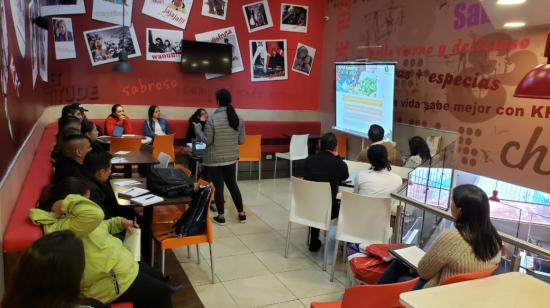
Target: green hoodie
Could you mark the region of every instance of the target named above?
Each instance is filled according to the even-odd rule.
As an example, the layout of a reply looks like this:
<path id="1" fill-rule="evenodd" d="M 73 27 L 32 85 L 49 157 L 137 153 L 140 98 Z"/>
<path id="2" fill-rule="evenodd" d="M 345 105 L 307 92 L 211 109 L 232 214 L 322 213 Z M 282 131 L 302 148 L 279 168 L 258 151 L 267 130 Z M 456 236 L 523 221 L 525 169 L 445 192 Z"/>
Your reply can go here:
<path id="1" fill-rule="evenodd" d="M 140 267 L 130 252 L 119 239 L 111 235 L 123 231 L 122 218 L 118 217 L 103 221 L 104 215 L 102 209 L 95 203 L 80 195 L 69 195 L 63 200 L 61 211 L 66 214 L 61 218 L 57 218 L 51 213 L 36 208 L 30 209 L 29 216 L 33 223 L 42 226 L 46 234 L 61 230 L 72 230 L 83 242 L 86 260 L 82 287 L 82 291 L 85 296 L 97 299 L 104 303 L 109 303 L 113 301 L 125 292 L 136 278 Z"/>

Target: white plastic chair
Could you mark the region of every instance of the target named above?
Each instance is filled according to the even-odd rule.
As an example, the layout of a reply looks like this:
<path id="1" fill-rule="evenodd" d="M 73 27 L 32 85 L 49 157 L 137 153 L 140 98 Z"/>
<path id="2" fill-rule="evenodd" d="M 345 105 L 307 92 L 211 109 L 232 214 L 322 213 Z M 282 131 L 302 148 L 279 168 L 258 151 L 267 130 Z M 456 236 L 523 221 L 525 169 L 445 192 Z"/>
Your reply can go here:
<path id="1" fill-rule="evenodd" d="M 155 164 L 155 168 L 167 168 L 169 164 L 170 159 L 170 155 L 167 154 L 163 152 L 160 152 L 157 158 L 158 159 L 160 163 L 156 165 Z"/>
<path id="2" fill-rule="evenodd" d="M 328 251 L 328 231 L 330 226 L 331 218 L 332 200 L 330 184 L 327 182 L 314 182 L 292 177 L 291 182 L 292 194 L 286 244 L 285 251 L 285 258 L 288 258 L 288 250 L 290 242 L 291 230 L 292 222 L 326 231 L 325 242 L 323 270 L 326 270 Z"/>
<path id="3" fill-rule="evenodd" d="M 331 272 L 330 281 L 333 282 L 339 242 L 362 243 L 388 243 L 392 233 L 392 229 L 390 226 L 390 198 L 373 198 L 345 191 L 342 191 L 342 196 L 336 234 L 333 260 L 333 264 Z"/>
<path id="4" fill-rule="evenodd" d="M 413 170 L 410 168 L 404 167 L 391 165 L 391 171 L 395 173 L 401 177 L 403 179 L 408 179 L 408 177 L 409 173 Z"/>
<path id="5" fill-rule="evenodd" d="M 289 152 L 282 153 L 280 152 L 275 153 L 275 158 L 274 177 L 275 179 L 277 164 L 277 158 L 285 159 L 290 161 L 290 177 L 292 177 L 292 162 L 295 160 L 299 160 L 304 159 L 308 157 L 308 142 L 309 134 L 302 135 L 292 135 L 290 143 Z"/>
<path id="6" fill-rule="evenodd" d="M 371 168 L 371 164 L 370 163 L 360 162 L 358 161 L 344 160 L 348 167 L 348 171 L 351 172 L 358 173 L 356 172 L 364 170 L 368 170 Z"/>

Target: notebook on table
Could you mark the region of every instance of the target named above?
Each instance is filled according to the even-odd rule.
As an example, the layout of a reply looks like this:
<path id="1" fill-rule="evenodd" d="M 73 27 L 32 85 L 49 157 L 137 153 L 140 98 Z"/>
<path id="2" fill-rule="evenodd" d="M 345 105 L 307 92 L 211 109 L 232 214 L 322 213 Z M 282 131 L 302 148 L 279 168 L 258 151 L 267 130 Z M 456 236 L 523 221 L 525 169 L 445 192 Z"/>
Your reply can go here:
<path id="1" fill-rule="evenodd" d="M 161 197 L 153 194 L 145 194 L 147 195 L 142 195 L 142 196 L 130 199 L 133 202 L 142 206 L 145 206 L 162 202 L 163 200 L 164 202 L 164 198 Z"/>
<path id="2" fill-rule="evenodd" d="M 397 249 L 389 250 L 389 253 L 399 260 L 404 264 L 410 268 L 416 271 L 419 263 L 425 253 L 423 250 L 416 246 L 409 246 L 409 247 Z"/>
<path id="3" fill-rule="evenodd" d="M 132 198 L 140 196 L 149 192 L 149 190 L 137 187 L 133 187 L 118 193 L 118 196 L 124 198 Z"/>

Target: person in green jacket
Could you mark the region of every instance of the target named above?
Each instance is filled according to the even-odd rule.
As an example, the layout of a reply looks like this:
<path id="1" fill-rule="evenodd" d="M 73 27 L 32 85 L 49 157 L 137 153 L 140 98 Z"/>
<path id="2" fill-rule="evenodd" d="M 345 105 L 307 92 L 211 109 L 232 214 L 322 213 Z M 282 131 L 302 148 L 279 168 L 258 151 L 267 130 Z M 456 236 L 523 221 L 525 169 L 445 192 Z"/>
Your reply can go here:
<path id="1" fill-rule="evenodd" d="M 104 214 L 100 206 L 88 199 L 90 193 L 86 184 L 82 179 L 70 177 L 65 179 L 57 185 L 53 185 L 44 189 L 39 207 L 30 210 L 29 215 L 32 222 L 43 227 L 45 235 L 60 230 L 71 230 L 83 241 L 85 256 L 85 267 L 82 285 L 82 292 L 85 296 L 94 298 L 104 303 L 119 302 L 133 302 L 135 307 L 172 307 L 171 298 L 172 290 L 161 273 L 145 264 L 136 262 L 132 254 L 123 244 L 120 240 L 112 235 L 125 230 L 133 231 L 134 225 L 133 221 L 118 216 L 104 221 Z"/>

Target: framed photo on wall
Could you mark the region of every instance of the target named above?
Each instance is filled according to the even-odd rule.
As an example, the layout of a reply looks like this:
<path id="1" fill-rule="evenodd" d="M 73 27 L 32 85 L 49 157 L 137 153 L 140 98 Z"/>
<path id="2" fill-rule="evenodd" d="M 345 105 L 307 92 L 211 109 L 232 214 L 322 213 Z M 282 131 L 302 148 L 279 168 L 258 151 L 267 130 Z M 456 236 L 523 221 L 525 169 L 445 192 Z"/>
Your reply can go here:
<path id="1" fill-rule="evenodd" d="M 75 14 L 85 14 L 85 9 L 84 0 L 38 0 L 40 5 L 40 11 L 42 16 L 58 15 Z"/>
<path id="2" fill-rule="evenodd" d="M 174 62 L 181 62 L 181 49 L 183 37 L 183 31 L 147 28 L 146 33 L 147 50 L 146 57 L 148 61 Z"/>
<path id="3" fill-rule="evenodd" d="M 90 30 L 83 33 L 85 41 L 92 65 L 93 66 L 114 62 L 118 61 L 119 54 L 124 47 L 128 53 L 128 58 L 132 58 L 141 56 L 141 53 L 133 26 L 131 27 L 126 27 L 125 32 L 122 26 L 115 26 L 105 28 Z"/>
<path id="4" fill-rule="evenodd" d="M 142 13 L 182 29 L 185 29 L 187 23 L 189 18 L 190 12 L 192 8 L 193 0 L 145 0 L 143 8 Z"/>
<path id="5" fill-rule="evenodd" d="M 272 18 L 267 0 L 261 0 L 250 4 L 246 4 L 242 6 L 246 24 L 249 32 L 253 32 L 268 28 L 273 26 Z"/>
<path id="6" fill-rule="evenodd" d="M 133 0 L 94 0 L 93 3 L 92 19 L 102 21 L 119 25 L 123 25 L 123 20 L 122 16 L 124 11 L 124 25 L 130 25 L 131 23 Z"/>
<path id="7" fill-rule="evenodd" d="M 24 59 L 25 55 L 26 44 L 25 39 L 25 8 L 26 10 L 25 0 L 10 0 L 11 10 L 12 14 L 12 18 L 16 34 L 17 45 L 18 45 L 21 55 Z"/>
<path id="8" fill-rule="evenodd" d="M 292 71 L 299 73 L 309 76 L 310 74 L 313 63 L 315 57 L 316 49 L 300 43 L 298 43 L 295 56 L 292 67 Z"/>
<path id="9" fill-rule="evenodd" d="M 218 19 L 225 20 L 227 11 L 228 3 L 229 0 L 201 0 L 203 1 L 202 8 L 202 15 Z"/>
<path id="10" fill-rule="evenodd" d="M 285 31 L 307 33 L 308 17 L 308 6 L 298 5 L 294 4 L 282 3 L 281 8 L 280 30 Z"/>
<path id="11" fill-rule="evenodd" d="M 287 60 L 287 43 L 285 39 L 276 39 L 274 40 L 250 40 L 250 57 L 251 77 L 251 81 L 261 81 L 284 80 L 288 79 Z"/>

